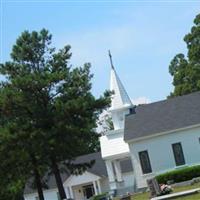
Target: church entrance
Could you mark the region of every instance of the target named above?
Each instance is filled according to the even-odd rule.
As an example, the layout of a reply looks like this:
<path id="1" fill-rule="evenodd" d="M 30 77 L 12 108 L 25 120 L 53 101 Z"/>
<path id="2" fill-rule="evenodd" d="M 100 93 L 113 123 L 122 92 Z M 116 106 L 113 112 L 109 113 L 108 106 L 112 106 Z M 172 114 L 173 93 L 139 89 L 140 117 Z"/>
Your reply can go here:
<path id="1" fill-rule="evenodd" d="M 83 191 L 85 199 L 89 199 L 91 197 L 95 195 L 95 193 L 94 188 L 92 183 L 91 185 L 89 185 L 83 186 Z"/>

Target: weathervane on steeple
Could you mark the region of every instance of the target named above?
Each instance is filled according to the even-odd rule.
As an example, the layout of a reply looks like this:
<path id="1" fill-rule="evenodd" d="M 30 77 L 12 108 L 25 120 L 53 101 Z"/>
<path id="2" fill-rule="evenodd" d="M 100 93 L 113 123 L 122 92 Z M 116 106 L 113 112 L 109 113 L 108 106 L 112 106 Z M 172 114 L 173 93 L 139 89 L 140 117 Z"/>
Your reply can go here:
<path id="1" fill-rule="evenodd" d="M 110 60 L 111 68 L 114 69 L 112 58 L 112 56 L 110 50 L 108 51 Z"/>

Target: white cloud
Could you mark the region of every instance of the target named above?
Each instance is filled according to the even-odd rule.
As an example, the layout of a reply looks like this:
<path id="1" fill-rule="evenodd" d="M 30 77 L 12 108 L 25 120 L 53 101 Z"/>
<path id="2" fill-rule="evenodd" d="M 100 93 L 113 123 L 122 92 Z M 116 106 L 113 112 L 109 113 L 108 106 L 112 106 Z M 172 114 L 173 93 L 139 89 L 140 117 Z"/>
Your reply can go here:
<path id="1" fill-rule="evenodd" d="M 134 105 L 145 104 L 146 104 L 150 103 L 150 99 L 149 99 L 146 97 L 139 97 L 137 98 L 132 100 L 132 102 Z"/>

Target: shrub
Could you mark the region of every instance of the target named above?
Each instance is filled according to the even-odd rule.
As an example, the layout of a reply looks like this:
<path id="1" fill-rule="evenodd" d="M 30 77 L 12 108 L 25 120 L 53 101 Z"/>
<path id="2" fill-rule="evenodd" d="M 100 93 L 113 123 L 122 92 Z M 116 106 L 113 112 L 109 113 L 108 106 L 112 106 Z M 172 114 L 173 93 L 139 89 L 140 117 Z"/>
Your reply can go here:
<path id="1" fill-rule="evenodd" d="M 92 199 L 90 200 L 99 200 L 106 199 L 106 198 L 108 194 L 109 193 L 103 193 L 92 197 Z"/>
<path id="2" fill-rule="evenodd" d="M 167 183 L 167 181 L 172 180 L 176 183 L 185 181 L 190 180 L 196 177 L 200 177 L 200 165 L 195 165 L 197 166 L 192 166 L 179 169 L 177 169 L 161 174 L 155 177 L 157 178 L 158 183 Z"/>

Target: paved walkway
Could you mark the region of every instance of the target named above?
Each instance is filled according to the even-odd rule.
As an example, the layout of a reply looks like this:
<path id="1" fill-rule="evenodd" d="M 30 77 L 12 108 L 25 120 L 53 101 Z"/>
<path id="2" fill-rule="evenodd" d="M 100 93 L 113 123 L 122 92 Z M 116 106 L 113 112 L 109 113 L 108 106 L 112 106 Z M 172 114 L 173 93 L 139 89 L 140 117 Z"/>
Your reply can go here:
<path id="1" fill-rule="evenodd" d="M 196 188 L 198 189 L 193 189 L 184 191 L 171 194 L 161 196 L 152 198 L 151 200 L 159 200 L 172 199 L 176 197 L 185 196 L 196 193 L 200 192 L 200 188 Z"/>

